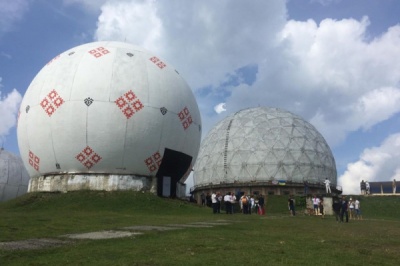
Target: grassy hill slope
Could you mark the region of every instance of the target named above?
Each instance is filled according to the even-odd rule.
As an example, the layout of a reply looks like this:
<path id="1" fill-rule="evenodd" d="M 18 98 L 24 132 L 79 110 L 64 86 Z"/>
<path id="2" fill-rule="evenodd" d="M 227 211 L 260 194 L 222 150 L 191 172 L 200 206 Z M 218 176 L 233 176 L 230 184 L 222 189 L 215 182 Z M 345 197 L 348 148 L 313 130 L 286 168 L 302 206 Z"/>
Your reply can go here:
<path id="1" fill-rule="evenodd" d="M 105 230 L 120 230 L 124 227 L 138 225 L 151 225 L 188 224 L 196 222 L 210 222 L 223 220 L 228 224 L 204 228 L 187 228 L 162 232 L 158 231 L 150 231 L 138 236 L 114 239 L 94 240 L 74 240 L 71 244 L 37 250 L 10 250 L 0 249 L 0 265 L 179 265 L 255 265 L 333 265 L 339 263 L 345 265 L 398 265 L 398 250 L 400 250 L 400 197 L 364 197 L 360 199 L 365 220 L 346 223 L 337 223 L 332 216 L 322 219 L 318 217 L 301 215 L 290 217 L 287 210 L 287 196 L 269 196 L 267 202 L 267 216 L 232 214 L 213 215 L 210 209 L 179 200 L 165 199 L 146 193 L 124 192 L 93 192 L 87 191 L 70 193 L 46 193 L 28 194 L 14 200 L 0 204 L 0 242 L 37 238 L 52 238 L 64 240 L 63 235 L 67 234 Z"/>

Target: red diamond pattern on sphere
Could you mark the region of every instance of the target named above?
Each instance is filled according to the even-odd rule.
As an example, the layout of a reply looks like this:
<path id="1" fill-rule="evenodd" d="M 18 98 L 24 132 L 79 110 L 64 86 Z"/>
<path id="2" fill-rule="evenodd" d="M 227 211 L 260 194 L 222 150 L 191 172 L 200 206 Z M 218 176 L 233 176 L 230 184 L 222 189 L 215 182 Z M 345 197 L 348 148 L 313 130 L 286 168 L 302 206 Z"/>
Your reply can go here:
<path id="1" fill-rule="evenodd" d="M 91 147 L 87 146 L 75 157 L 79 162 L 80 162 L 88 169 L 92 168 L 93 166 L 99 162 L 99 161 L 103 158 L 96 153 L 95 153 Z"/>
<path id="2" fill-rule="evenodd" d="M 129 102 L 134 101 L 132 100 L 136 99 L 136 96 L 131 90 L 129 91 L 128 92 L 124 94 L 126 98 L 128 101 Z"/>
<path id="3" fill-rule="evenodd" d="M 42 99 L 42 100 L 40 103 L 41 106 L 48 115 L 50 117 L 56 110 L 58 108 L 64 103 L 64 100 L 58 95 L 57 91 L 53 90 L 51 91 L 50 91 L 46 97 Z"/>
<path id="4" fill-rule="evenodd" d="M 189 111 L 187 107 L 184 107 L 178 114 L 178 116 L 180 120 L 182 123 L 184 130 L 185 130 L 191 125 L 193 121 Z"/>
<path id="5" fill-rule="evenodd" d="M 93 49 L 88 52 L 93 55 L 96 58 L 98 58 L 111 52 L 103 47 L 99 47 L 94 49 Z"/>
<path id="6" fill-rule="evenodd" d="M 152 156 L 149 157 L 144 161 L 150 172 L 153 172 L 158 169 L 158 168 L 161 164 L 162 160 L 162 156 L 161 155 L 159 152 L 155 152 Z"/>
<path id="7" fill-rule="evenodd" d="M 140 100 L 137 97 L 132 91 L 133 90 L 129 90 L 129 91 L 125 93 L 121 96 L 115 101 L 116 105 L 120 108 L 122 112 L 126 117 L 128 119 L 143 108 L 144 107 Z"/>
<path id="8" fill-rule="evenodd" d="M 166 64 L 158 58 L 154 56 L 149 59 L 149 60 L 155 64 L 161 69 L 162 69 L 167 66 L 166 65 Z"/>
<path id="9" fill-rule="evenodd" d="M 39 171 L 40 159 L 39 157 L 35 155 L 32 151 L 29 151 L 29 164 L 37 171 Z"/>
<path id="10" fill-rule="evenodd" d="M 134 110 L 129 106 L 128 106 L 122 110 L 123 114 L 129 119 L 134 113 Z"/>

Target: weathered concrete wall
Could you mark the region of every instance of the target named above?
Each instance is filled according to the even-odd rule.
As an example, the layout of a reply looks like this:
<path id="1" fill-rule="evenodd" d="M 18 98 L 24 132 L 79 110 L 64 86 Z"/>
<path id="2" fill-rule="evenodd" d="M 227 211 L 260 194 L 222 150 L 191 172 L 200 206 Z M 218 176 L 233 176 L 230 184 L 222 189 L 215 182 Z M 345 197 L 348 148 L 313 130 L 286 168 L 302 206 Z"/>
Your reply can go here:
<path id="1" fill-rule="evenodd" d="M 332 205 L 333 201 L 332 197 L 328 196 L 325 196 L 321 199 L 323 199 L 324 213 L 326 215 L 331 215 L 335 214 L 333 212 Z M 307 205 L 307 209 L 313 209 L 313 206 L 312 197 L 307 197 L 306 203 Z"/>
<path id="2" fill-rule="evenodd" d="M 110 191 L 123 190 L 146 191 L 153 193 L 157 193 L 157 184 L 156 177 L 146 177 L 130 175 L 77 175 L 70 174 L 66 175 L 50 175 L 31 178 L 29 183 L 28 192 L 62 192 L 82 190 L 97 190 Z"/>

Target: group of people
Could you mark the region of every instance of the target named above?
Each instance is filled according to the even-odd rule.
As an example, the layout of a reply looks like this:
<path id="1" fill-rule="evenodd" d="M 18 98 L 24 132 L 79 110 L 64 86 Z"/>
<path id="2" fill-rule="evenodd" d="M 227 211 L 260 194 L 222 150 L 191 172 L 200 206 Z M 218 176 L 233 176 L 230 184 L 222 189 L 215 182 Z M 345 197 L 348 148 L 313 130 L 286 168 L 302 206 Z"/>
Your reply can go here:
<path id="1" fill-rule="evenodd" d="M 213 192 L 210 194 L 208 192 L 206 196 L 203 192 L 200 196 L 202 206 L 207 206 L 212 208 L 212 212 L 215 214 L 221 213 L 221 208 L 223 204 L 226 214 L 232 214 L 235 212 L 235 208 L 239 207 L 242 213 L 245 214 L 257 213 L 261 215 L 265 214 L 265 203 L 263 195 L 252 195 L 248 196 L 245 192 L 237 197 L 233 192 L 227 192 L 224 196 L 219 192 Z"/>
<path id="2" fill-rule="evenodd" d="M 351 197 L 348 201 L 344 195 L 341 199 L 334 199 L 333 202 L 332 206 L 335 216 L 337 222 L 342 222 L 346 221 L 347 222 L 352 219 L 362 220 L 361 205 L 359 200 L 357 199 L 353 200 Z"/>
<path id="3" fill-rule="evenodd" d="M 360 184 L 361 195 L 369 195 L 370 193 L 370 185 L 368 181 L 365 181 L 365 183 L 363 179 Z"/>
<path id="4" fill-rule="evenodd" d="M 265 213 L 265 201 L 263 196 L 262 195 L 258 195 L 256 196 L 252 195 L 248 196 L 246 193 L 242 193 L 244 194 L 240 197 L 239 205 L 241 210 L 243 214 L 247 214 L 256 213 L 260 215 L 264 215 Z"/>

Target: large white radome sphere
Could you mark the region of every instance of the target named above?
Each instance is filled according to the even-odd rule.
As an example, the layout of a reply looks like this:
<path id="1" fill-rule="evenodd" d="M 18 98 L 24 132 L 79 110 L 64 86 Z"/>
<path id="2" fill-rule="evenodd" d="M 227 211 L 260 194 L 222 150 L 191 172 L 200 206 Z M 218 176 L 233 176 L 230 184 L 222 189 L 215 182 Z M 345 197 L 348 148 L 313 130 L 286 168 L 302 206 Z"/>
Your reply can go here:
<path id="1" fill-rule="evenodd" d="M 133 175 L 145 177 L 155 177 L 164 161 L 164 170 L 172 161 L 181 172 L 186 172 L 196 160 L 201 138 L 201 120 L 199 110 L 192 91 L 174 67 L 152 53 L 131 44 L 118 42 L 94 42 L 75 47 L 60 54 L 47 63 L 36 76 L 28 88 L 21 105 L 18 126 L 18 140 L 21 156 L 32 179 L 61 174 L 76 174 Z M 180 155 L 186 158 L 182 164 L 176 163 Z M 70 186 L 74 181 L 69 180 Z"/>
<path id="2" fill-rule="evenodd" d="M 8 200 L 13 199 L 26 193 L 28 188 L 29 180 L 29 176 L 23 164 L 21 159 L 15 155 L 7 151 L 0 147 L 0 202 Z"/>
<path id="3" fill-rule="evenodd" d="M 194 186 L 199 187 L 222 184 L 233 184 L 237 186 L 241 183 L 259 183 L 283 180 L 301 184 L 306 180 L 310 183 L 322 183 L 327 177 L 331 182 L 332 186 L 336 184 L 337 175 L 334 157 L 328 145 L 321 134 L 309 123 L 300 117 L 289 112 L 275 108 L 264 108 L 260 107 L 242 110 L 227 117 L 213 128 L 202 142 L 198 158 L 194 168 Z"/>

